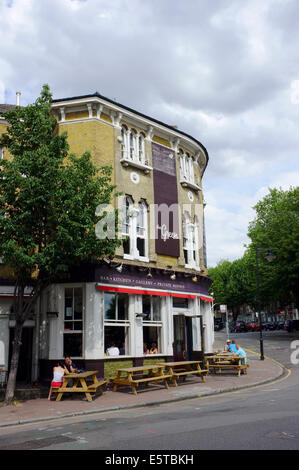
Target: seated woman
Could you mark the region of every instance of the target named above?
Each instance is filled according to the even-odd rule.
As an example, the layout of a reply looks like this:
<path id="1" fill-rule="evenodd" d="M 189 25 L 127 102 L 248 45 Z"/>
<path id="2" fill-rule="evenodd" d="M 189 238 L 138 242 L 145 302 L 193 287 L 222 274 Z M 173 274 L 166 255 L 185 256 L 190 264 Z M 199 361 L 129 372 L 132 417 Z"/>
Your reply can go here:
<path id="1" fill-rule="evenodd" d="M 152 343 L 152 346 L 149 352 L 151 353 L 149 354 L 157 354 L 158 352 L 158 351 L 156 343 Z"/>
<path id="2" fill-rule="evenodd" d="M 150 352 L 148 348 L 147 343 L 144 343 L 144 349 L 143 350 L 144 354 L 149 354 L 149 352 Z"/>
<path id="3" fill-rule="evenodd" d="M 49 401 L 53 390 L 53 387 L 58 387 L 62 386 L 63 381 L 62 380 L 64 374 L 68 373 L 66 368 L 63 367 L 59 361 L 56 366 L 53 369 L 53 378 L 51 382 L 50 390 L 49 392 L 48 399 Z"/>

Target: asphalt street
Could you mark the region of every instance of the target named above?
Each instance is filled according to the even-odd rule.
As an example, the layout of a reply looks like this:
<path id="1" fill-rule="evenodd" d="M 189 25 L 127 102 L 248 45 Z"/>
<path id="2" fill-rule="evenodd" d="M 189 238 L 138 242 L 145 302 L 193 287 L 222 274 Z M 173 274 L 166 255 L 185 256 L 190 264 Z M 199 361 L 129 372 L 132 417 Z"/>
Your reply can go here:
<path id="1" fill-rule="evenodd" d="M 0 450 L 102 450 L 106 451 L 169 450 L 178 451 L 251 450 L 286 451 L 299 449 L 299 380 L 298 365 L 292 362 L 296 355 L 296 349 L 292 348 L 292 342 L 299 341 L 299 336 L 282 331 L 264 332 L 264 340 L 265 355 L 281 363 L 286 367 L 284 376 L 274 382 L 247 389 L 216 396 L 204 397 L 156 406 L 127 410 L 118 410 L 97 415 L 62 419 L 44 424 L 38 423 L 0 429 Z M 253 351 L 259 351 L 259 333 L 234 333 L 229 336 L 236 340 L 240 345 Z M 226 338 L 224 330 L 216 333 L 216 345 L 223 346 Z"/>

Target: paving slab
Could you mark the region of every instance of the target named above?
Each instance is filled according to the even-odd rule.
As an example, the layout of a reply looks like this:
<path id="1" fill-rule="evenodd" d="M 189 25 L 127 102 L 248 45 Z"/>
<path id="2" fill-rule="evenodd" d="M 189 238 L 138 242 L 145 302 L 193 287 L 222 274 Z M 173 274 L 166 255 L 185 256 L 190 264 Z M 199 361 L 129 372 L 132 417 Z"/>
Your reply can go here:
<path id="1" fill-rule="evenodd" d="M 80 394 L 75 394 L 71 397 L 63 397 L 62 401 L 56 402 L 53 394 L 53 400 L 49 401 L 45 398 L 37 398 L 5 406 L 0 403 L 0 427 L 42 421 L 47 421 L 59 418 L 84 415 L 114 410 L 148 406 L 177 401 L 219 394 L 255 386 L 276 380 L 285 373 L 284 367 L 275 361 L 267 358 L 263 361 L 259 360 L 258 356 L 249 352 L 248 357 L 249 366 L 247 375 L 238 376 L 236 372 L 228 370 L 218 374 L 209 374 L 204 383 L 198 376 L 189 376 L 176 387 L 169 383 L 169 388 L 165 390 L 164 385 L 157 384 L 138 389 L 137 396 L 133 394 L 130 388 L 121 387 L 115 392 L 108 390 L 101 396 L 96 396 L 92 402 L 84 401 Z"/>

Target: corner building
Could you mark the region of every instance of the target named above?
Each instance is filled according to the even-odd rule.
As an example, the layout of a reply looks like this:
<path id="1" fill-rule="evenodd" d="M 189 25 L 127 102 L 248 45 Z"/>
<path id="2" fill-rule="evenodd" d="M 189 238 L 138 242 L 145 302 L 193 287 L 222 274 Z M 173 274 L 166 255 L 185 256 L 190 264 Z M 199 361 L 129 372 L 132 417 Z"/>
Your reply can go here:
<path id="1" fill-rule="evenodd" d="M 74 268 L 66 282 L 58 282 L 45 291 L 37 308 L 40 312 L 39 319 L 32 327 L 33 344 L 38 345 L 31 355 L 39 365 L 39 370 L 32 368 L 32 378 L 50 378 L 54 361 L 69 355 L 83 368 L 100 370 L 99 375 L 104 375 L 104 363 L 110 361 L 132 361 L 132 365 L 140 365 L 144 360 L 155 358 L 170 360 L 197 359 L 207 352 L 211 352 L 214 339 L 212 300 L 208 293 L 210 280 L 207 274 L 204 220 L 204 199 L 202 191 L 202 178 L 208 162 L 208 152 L 198 140 L 173 126 L 168 125 L 97 94 L 53 100 L 52 109 L 58 123 L 58 133 L 67 132 L 70 152 L 79 155 L 89 150 L 96 166 L 110 165 L 113 169 L 112 182 L 121 195 L 111 202 L 120 212 L 119 234 L 123 240 L 113 259 L 102 259 L 97 265 Z M 107 348 L 114 343 L 119 349 L 120 355 L 116 357 L 107 356 Z M 149 348 L 155 343 L 159 352 L 148 356 L 144 351 L 145 342 Z"/>

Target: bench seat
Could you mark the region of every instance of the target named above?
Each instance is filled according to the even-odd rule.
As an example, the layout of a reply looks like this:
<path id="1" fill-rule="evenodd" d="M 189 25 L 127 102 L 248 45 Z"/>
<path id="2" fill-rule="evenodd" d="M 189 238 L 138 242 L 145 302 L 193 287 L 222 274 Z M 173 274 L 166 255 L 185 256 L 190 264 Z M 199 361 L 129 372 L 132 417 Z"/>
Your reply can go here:
<path id="1" fill-rule="evenodd" d="M 220 369 L 219 370 L 221 373 L 221 369 L 229 369 L 227 368 L 235 369 L 237 370 L 239 377 L 241 371 L 245 371 L 244 372 L 246 375 L 247 373 L 248 364 L 232 364 L 217 362 L 219 363 L 215 363 L 209 364 L 209 369 L 213 368 L 216 374 L 216 369 Z"/>

